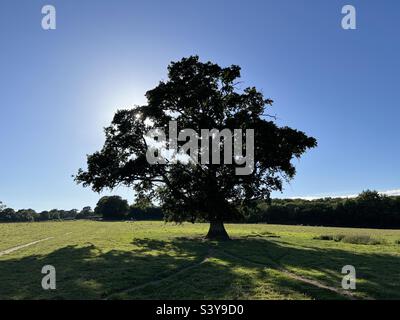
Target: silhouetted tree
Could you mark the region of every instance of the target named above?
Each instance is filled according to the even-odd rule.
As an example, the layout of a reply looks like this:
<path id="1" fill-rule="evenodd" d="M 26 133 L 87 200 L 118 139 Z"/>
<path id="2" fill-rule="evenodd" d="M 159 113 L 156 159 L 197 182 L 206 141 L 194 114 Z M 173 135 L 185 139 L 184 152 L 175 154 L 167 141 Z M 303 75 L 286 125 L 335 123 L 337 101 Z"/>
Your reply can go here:
<path id="1" fill-rule="evenodd" d="M 77 215 L 77 218 L 80 219 L 88 218 L 94 215 L 94 213 L 90 206 L 88 206 L 84 207 Z"/>
<path id="2" fill-rule="evenodd" d="M 299 158 L 308 148 L 316 147 L 316 140 L 299 131 L 286 127 L 278 127 L 265 112 L 266 106 L 272 105 L 273 100 L 264 98 L 263 94 L 252 87 L 241 90 L 237 89 L 237 80 L 240 76 L 240 67 L 235 65 L 225 68 L 211 62 L 201 63 L 196 55 L 171 64 L 168 68 L 168 79 L 146 93 L 147 105 L 135 107 L 129 110 L 118 110 L 110 126 L 105 129 L 106 140 L 103 149 L 87 157 L 87 171 L 80 169 L 74 180 L 86 186 L 91 186 L 94 191 L 99 192 L 105 188 L 113 188 L 121 184 L 134 188 L 139 197 L 159 200 L 167 220 L 179 222 L 186 221 L 206 220 L 210 222 L 210 227 L 207 237 L 211 239 L 228 239 L 223 222 L 239 214 L 237 208 L 257 199 L 269 199 L 270 193 L 275 190 L 282 190 L 283 179 L 293 179 L 296 170 L 290 161 L 295 157 Z M 220 131 L 224 129 L 254 129 L 255 139 L 255 149 L 254 170 L 249 176 L 240 176 L 235 174 L 235 166 L 227 164 L 179 164 L 150 165 L 146 159 L 147 143 L 144 135 L 150 128 L 163 128 L 167 133 L 170 120 L 177 120 L 179 131 L 188 127 L 200 133 L 202 129 L 216 129 Z M 181 147 L 186 142 L 178 142 Z M 233 163 L 237 160 L 232 156 Z"/>
<path id="3" fill-rule="evenodd" d="M 16 212 L 15 213 L 17 221 L 27 221 L 32 222 L 38 219 L 39 215 L 32 209 L 21 209 L 23 210 L 19 210 Z"/>
<path id="4" fill-rule="evenodd" d="M 123 219 L 127 216 L 129 208 L 128 202 L 119 196 L 103 196 L 98 202 L 95 209 L 95 213 L 103 216 L 103 219 L 108 220 L 119 220 Z"/>
<path id="5" fill-rule="evenodd" d="M 6 207 L 6 205 L 2 202 L 0 200 L 0 212 L 3 211 Z"/>
<path id="6" fill-rule="evenodd" d="M 4 208 L 0 213 L 0 221 L 9 222 L 14 221 L 18 221 L 17 219 L 15 210 L 11 208 Z"/>

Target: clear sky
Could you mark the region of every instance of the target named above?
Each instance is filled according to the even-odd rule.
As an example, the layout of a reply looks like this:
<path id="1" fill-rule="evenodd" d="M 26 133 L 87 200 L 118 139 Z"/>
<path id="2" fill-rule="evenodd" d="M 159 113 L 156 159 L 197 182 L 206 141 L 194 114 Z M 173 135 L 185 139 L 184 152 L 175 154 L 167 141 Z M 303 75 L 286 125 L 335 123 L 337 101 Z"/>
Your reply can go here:
<path id="1" fill-rule="evenodd" d="M 270 113 L 277 114 L 280 124 L 295 127 L 318 139 L 319 147 L 307 153 L 297 165 L 298 174 L 281 196 L 285 197 L 354 194 L 368 188 L 383 190 L 400 189 L 400 131 L 399 127 L 400 113 L 400 1 L 396 0 L 328 0 L 278 0 L 240 1 L 204 0 L 200 1 L 176 0 L 161 1 L 71 0 L 0 0 L 0 86 L 1 90 L 0 125 L 0 200 L 15 208 L 32 208 L 37 210 L 81 208 L 86 205 L 94 206 L 100 196 L 74 183 L 71 175 L 85 165 L 86 155 L 100 149 L 104 138 L 102 128 L 109 124 L 116 109 L 144 103 L 144 93 L 165 78 L 168 62 L 197 53 L 202 60 L 211 60 L 223 66 L 237 64 L 241 66 L 243 85 L 255 86 L 276 102 Z M 53 4 L 57 11 L 57 30 L 44 31 L 41 27 L 41 7 L 46 4 Z M 346 4 L 353 4 L 357 11 L 357 30 L 341 29 L 341 8 Z M 133 200 L 133 192 L 119 188 L 113 192 Z"/>

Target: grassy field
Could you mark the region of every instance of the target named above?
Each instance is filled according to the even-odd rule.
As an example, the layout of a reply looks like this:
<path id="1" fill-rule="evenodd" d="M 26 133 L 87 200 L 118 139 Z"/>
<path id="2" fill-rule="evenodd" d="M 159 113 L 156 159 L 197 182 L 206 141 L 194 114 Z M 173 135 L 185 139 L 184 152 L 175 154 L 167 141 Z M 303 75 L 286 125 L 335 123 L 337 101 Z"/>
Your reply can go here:
<path id="1" fill-rule="evenodd" d="M 66 222 L 22 223 L 18 224 L 0 224 L 0 299 L 352 299 L 400 299 L 400 243 L 400 231 L 267 225 L 226 225 L 232 241 L 222 243 L 204 241 L 200 238 L 207 232 L 208 224 L 193 224 L 176 225 L 159 222 L 112 222 L 72 221 Z M 344 265 L 353 265 L 357 271 L 357 289 L 351 292 L 341 289 L 341 270 Z M 53 265 L 57 272 L 57 290 L 44 291 L 41 286 L 41 270 L 44 265 Z M 373 237 L 379 244 L 357 244 L 341 241 L 313 239 L 322 235 L 342 235 L 355 240 L 365 235 Z M 46 240 L 6 254 L 5 250 L 46 238 Z"/>

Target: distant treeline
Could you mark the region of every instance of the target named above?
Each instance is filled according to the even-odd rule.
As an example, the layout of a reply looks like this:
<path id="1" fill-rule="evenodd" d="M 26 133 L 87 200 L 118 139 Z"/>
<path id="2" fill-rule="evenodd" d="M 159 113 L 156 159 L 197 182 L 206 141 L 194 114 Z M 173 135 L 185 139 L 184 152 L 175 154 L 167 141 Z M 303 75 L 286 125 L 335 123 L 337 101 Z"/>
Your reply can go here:
<path id="1" fill-rule="evenodd" d="M 85 207 L 80 211 L 76 209 L 68 210 L 63 210 L 55 209 L 48 211 L 37 212 L 32 209 L 26 209 L 16 210 L 7 207 L 0 202 L 0 222 L 30 222 L 39 221 L 62 220 L 91 219 L 118 220 L 163 220 L 163 214 L 160 208 L 150 206 L 143 208 L 133 205 L 129 206 L 127 201 L 117 196 L 113 197 L 104 197 L 100 199 L 94 211 L 90 206 Z"/>
<path id="2" fill-rule="evenodd" d="M 32 209 L 27 209 L 15 210 L 11 208 L 8 208 L 0 204 L 0 222 L 30 222 L 37 221 L 60 220 L 87 219 L 93 217 L 94 213 L 90 207 L 85 207 L 80 211 L 76 209 L 68 210 L 61 210 L 55 209 L 48 211 L 37 212 Z"/>
<path id="3" fill-rule="evenodd" d="M 392 228 L 396 229 L 400 228 L 400 197 L 392 197 L 381 195 L 378 192 L 369 190 L 362 193 L 357 197 L 353 198 L 327 198 L 314 200 L 292 199 L 273 199 L 270 204 L 263 202 L 258 203 L 255 209 L 251 210 L 249 214 L 243 218 L 245 222 L 252 223 L 259 223 L 300 225 L 323 226 L 353 227 L 374 228 Z"/>
<path id="4" fill-rule="evenodd" d="M 314 200 L 294 199 L 274 199 L 269 203 L 262 201 L 254 204 L 251 209 L 246 210 L 242 218 L 230 222 L 253 223 L 286 224 L 295 225 L 352 227 L 375 228 L 387 228 L 400 229 L 400 197 L 390 197 L 381 195 L 375 191 L 366 191 L 354 198 L 327 198 Z M 81 211 L 75 210 L 57 210 L 45 211 L 38 213 L 31 209 L 15 211 L 0 204 L 0 222 L 12 222 L 58 220 L 85 219 L 122 220 L 163 220 L 163 213 L 161 208 L 150 206 L 129 205 L 127 201 L 118 196 L 102 197 L 93 211 L 90 207 L 85 207 Z"/>

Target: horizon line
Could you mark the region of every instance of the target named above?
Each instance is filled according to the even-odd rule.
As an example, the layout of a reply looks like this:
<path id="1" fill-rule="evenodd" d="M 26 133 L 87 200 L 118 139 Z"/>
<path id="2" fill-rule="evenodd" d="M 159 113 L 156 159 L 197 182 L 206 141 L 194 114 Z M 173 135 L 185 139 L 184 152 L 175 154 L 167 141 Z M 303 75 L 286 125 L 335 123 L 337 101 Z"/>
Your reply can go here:
<path id="1" fill-rule="evenodd" d="M 309 196 L 299 196 L 287 198 L 285 199 L 290 199 L 294 200 L 295 199 L 310 200 L 314 200 L 328 198 L 341 198 L 343 199 L 356 198 L 361 192 L 357 194 L 338 195 L 340 194 L 333 195 L 329 195 Z M 379 195 L 392 196 L 400 196 L 400 189 L 391 189 L 393 190 L 382 191 L 378 191 Z M 284 199 L 286 198 L 281 198 Z"/>

